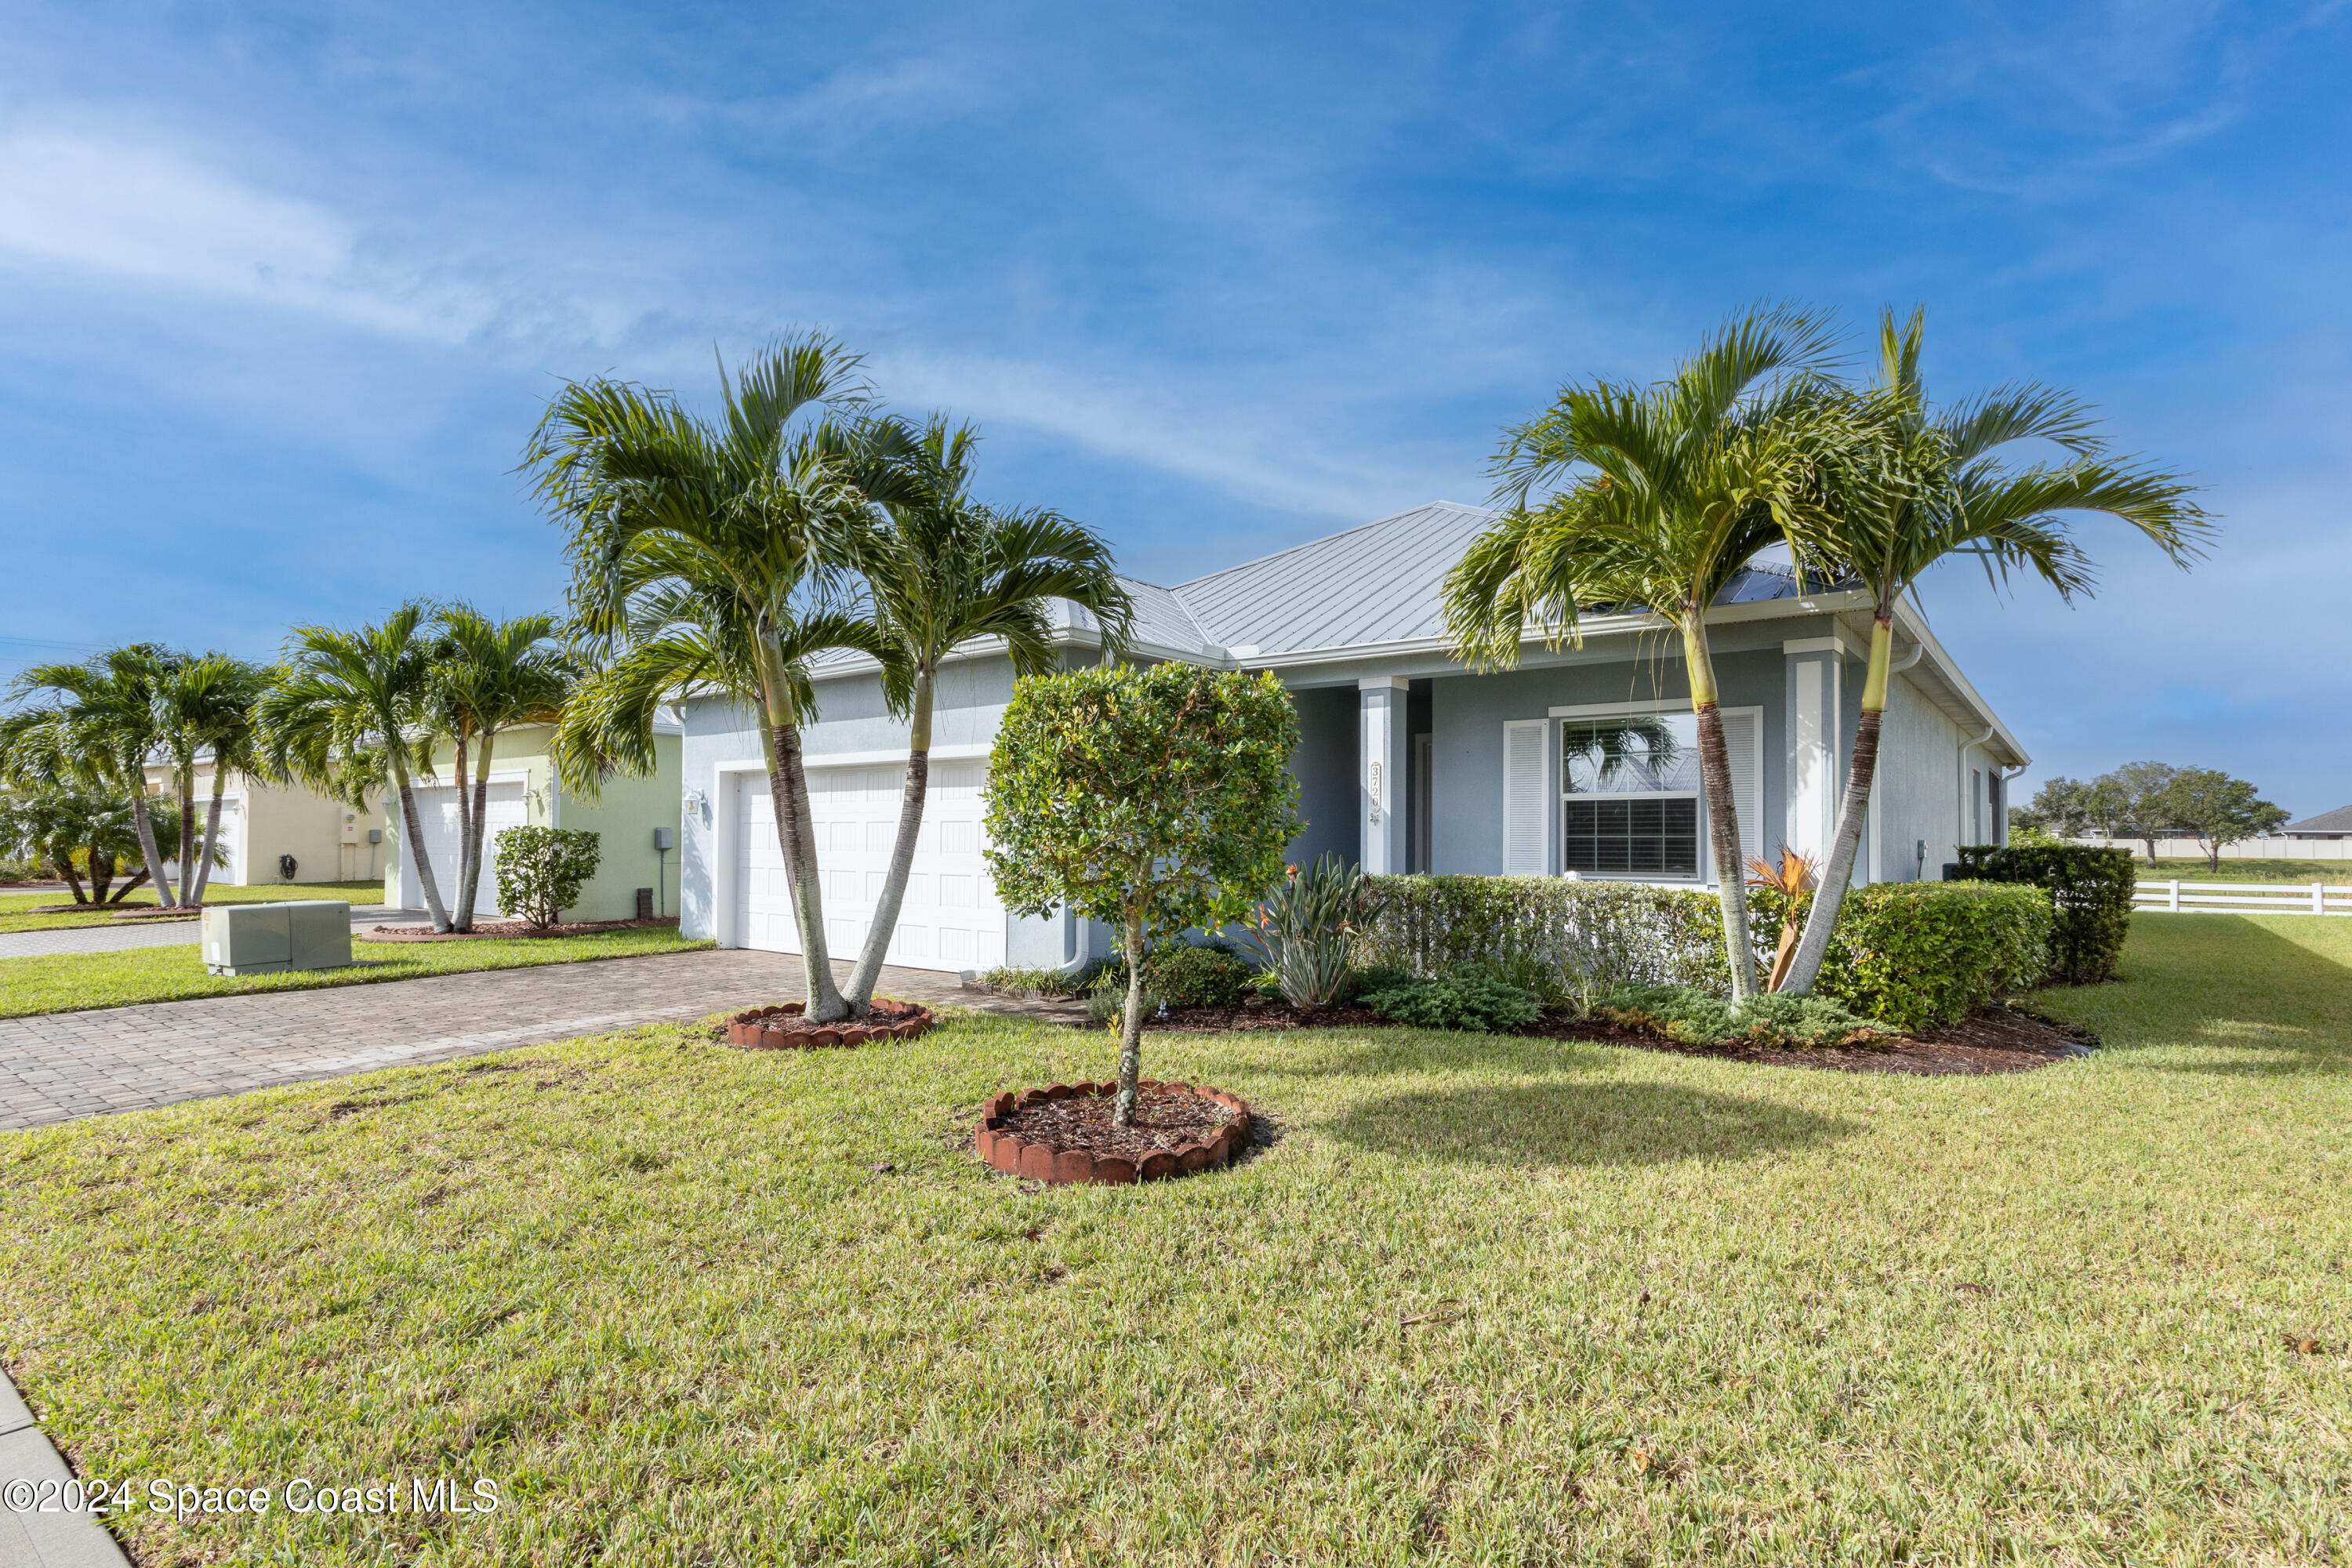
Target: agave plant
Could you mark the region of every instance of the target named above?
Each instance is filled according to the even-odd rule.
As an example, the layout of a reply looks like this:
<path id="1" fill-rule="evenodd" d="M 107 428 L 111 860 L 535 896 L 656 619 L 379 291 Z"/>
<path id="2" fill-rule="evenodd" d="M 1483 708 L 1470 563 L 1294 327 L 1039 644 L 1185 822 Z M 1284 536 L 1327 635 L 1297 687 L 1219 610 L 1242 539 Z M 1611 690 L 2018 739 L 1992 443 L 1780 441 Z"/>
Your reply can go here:
<path id="1" fill-rule="evenodd" d="M 1377 919 L 1381 900 L 1359 867 L 1328 852 L 1303 876 L 1297 866 L 1287 867 L 1284 879 L 1265 897 L 1250 924 L 1250 935 L 1287 1002 L 1307 1010 L 1336 1002 L 1350 971 L 1352 937 Z"/>

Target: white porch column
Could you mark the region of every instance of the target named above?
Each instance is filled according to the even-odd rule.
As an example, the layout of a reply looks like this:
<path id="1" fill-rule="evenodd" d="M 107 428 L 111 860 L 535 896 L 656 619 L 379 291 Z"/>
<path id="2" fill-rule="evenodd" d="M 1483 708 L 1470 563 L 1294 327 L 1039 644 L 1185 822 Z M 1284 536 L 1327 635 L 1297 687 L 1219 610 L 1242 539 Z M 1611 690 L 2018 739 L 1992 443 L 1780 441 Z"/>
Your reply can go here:
<path id="1" fill-rule="evenodd" d="M 1832 845 L 1847 758 L 1840 741 L 1843 666 L 1848 651 L 1841 637 L 1830 637 L 1783 641 L 1787 669 L 1788 791 L 1785 841 L 1789 847 L 1825 864 Z M 1777 847 L 1765 845 L 1768 858 L 1776 853 Z"/>
<path id="2" fill-rule="evenodd" d="M 1405 678 L 1367 678 L 1359 681 L 1360 721 L 1360 863 L 1366 874 L 1400 874 L 1409 869 L 1409 818 L 1405 805 L 1409 773 L 1407 704 L 1409 682 Z"/>

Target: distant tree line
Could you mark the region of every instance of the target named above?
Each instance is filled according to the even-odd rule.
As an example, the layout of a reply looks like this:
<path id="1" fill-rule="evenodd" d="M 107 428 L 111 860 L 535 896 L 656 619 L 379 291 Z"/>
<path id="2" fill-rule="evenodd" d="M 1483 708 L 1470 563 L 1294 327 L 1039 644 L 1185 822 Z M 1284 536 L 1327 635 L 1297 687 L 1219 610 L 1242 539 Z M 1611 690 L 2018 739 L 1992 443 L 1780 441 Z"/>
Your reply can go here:
<path id="1" fill-rule="evenodd" d="M 2141 840 L 2151 861 L 2157 858 L 2157 839 L 2167 837 L 2194 838 L 2216 872 L 2223 847 L 2284 827 L 2291 814 L 2261 797 L 2255 785 L 2216 769 L 2178 768 L 2154 761 L 2125 764 L 2087 783 L 2062 776 L 2048 780 L 2027 805 L 2011 808 L 2011 827 L 2067 839 L 2089 836 Z"/>

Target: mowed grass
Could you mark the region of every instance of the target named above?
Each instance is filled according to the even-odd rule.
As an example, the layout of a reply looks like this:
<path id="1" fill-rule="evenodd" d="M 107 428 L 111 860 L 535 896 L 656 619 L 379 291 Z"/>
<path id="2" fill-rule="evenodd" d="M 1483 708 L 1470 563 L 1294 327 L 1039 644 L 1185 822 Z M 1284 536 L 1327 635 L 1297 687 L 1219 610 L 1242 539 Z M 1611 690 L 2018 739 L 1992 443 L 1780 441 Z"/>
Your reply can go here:
<path id="1" fill-rule="evenodd" d="M 2333 885 L 2352 885 L 2352 861 L 2282 858 L 2222 858 L 2218 873 L 2201 858 L 2138 861 L 2137 875 L 2141 883 L 2169 880 L 2295 884 L 2306 887 L 2315 880 Z"/>
<path id="2" fill-rule="evenodd" d="M 79 907 L 55 914 L 32 914 L 33 909 L 72 902 L 71 889 L 61 888 L 52 892 L 0 895 L 0 933 L 113 925 L 113 913 L 127 909 L 155 909 L 158 900 L 152 887 L 144 884 L 120 904 Z M 205 888 L 205 903 L 261 902 L 320 900 L 348 901 L 355 906 L 383 903 L 383 881 L 379 879 L 368 881 L 314 884 L 260 884 L 249 886 L 226 886 L 215 882 Z"/>
<path id="3" fill-rule="evenodd" d="M 0 1137 L 0 1352 L 81 1474 L 234 1484 L 448 1477 L 500 1483 L 496 1514 L 116 1520 L 149 1562 L 509 1563 L 2317 1563 L 2352 1553 L 2352 921 L 2165 915 L 2138 921 L 2124 983 L 2044 999 L 2107 1033 L 2097 1057 L 2013 1077 L 1928 1079 L 1758 1068 L 1626 1049 L 1405 1031 L 1147 1038 L 1147 1069 L 1243 1092 L 1281 1135 L 1237 1169 L 1145 1189 L 1031 1189 L 980 1169 L 965 1144 L 986 1092 L 1110 1070 L 1100 1035 L 983 1018 L 859 1052 L 736 1054 L 672 1026 Z"/>
<path id="4" fill-rule="evenodd" d="M 0 1018 L 262 991 L 298 990 L 406 979 L 431 974 L 663 953 L 709 946 L 709 942 L 680 939 L 675 927 L 644 927 L 559 937 L 435 942 L 353 942 L 352 967 L 231 977 L 208 974 L 193 928 L 186 945 L 0 959 Z"/>

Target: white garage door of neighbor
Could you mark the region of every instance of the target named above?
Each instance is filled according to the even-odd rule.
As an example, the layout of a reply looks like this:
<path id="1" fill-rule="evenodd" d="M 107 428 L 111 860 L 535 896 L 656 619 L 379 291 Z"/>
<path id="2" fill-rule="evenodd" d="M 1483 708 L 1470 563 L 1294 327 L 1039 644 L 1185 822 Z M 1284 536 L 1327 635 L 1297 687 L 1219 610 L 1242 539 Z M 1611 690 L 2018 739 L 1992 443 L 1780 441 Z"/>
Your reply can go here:
<path id="1" fill-rule="evenodd" d="M 420 822 L 422 842 L 445 906 L 455 906 L 461 862 L 458 803 L 455 785 L 416 788 L 414 792 Z M 497 835 L 506 828 L 528 825 L 528 812 L 523 781 L 499 782 L 494 779 L 488 790 L 483 859 L 476 905 L 477 913 L 486 913 L 497 907 Z M 404 888 L 404 901 L 414 907 L 424 907 L 412 852 Z"/>
<path id="2" fill-rule="evenodd" d="M 1004 916 L 981 854 L 984 762 L 935 763 L 916 852 L 887 962 L 908 967 L 949 971 L 994 968 L 1004 963 Z M 835 959 L 854 959 L 863 945 L 887 873 L 900 807 L 903 773 L 896 767 L 810 768 L 808 775 L 829 951 Z M 769 780 L 751 774 L 738 791 L 736 830 L 737 939 L 749 948 L 798 953 L 800 943 L 776 831 Z"/>

